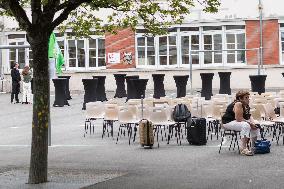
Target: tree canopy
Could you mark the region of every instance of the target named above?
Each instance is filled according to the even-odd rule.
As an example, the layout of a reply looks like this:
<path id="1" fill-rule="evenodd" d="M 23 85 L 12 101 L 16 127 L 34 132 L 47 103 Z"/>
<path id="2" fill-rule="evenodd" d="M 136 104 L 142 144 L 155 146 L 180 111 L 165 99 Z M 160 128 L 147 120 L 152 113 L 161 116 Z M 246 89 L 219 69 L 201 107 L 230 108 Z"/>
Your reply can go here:
<path id="1" fill-rule="evenodd" d="M 72 28 L 74 32 L 78 36 L 87 35 L 95 31 L 100 33 L 105 32 L 112 32 L 119 28 L 131 27 L 134 30 L 138 25 L 141 25 L 151 33 L 155 33 L 160 34 L 166 31 L 162 29 L 172 24 L 181 23 L 185 16 L 190 13 L 191 8 L 198 4 L 202 5 L 205 12 L 217 12 L 218 8 L 220 4 L 220 0 L 158 0 L 160 1 L 152 0 L 0 0 L 0 14 L 13 17 L 18 21 L 20 28 L 28 32 L 36 29 L 32 26 L 39 24 L 44 28 L 51 31 L 61 24 L 61 29 Z M 101 18 L 99 14 L 95 14 L 103 8 L 106 18 Z"/>

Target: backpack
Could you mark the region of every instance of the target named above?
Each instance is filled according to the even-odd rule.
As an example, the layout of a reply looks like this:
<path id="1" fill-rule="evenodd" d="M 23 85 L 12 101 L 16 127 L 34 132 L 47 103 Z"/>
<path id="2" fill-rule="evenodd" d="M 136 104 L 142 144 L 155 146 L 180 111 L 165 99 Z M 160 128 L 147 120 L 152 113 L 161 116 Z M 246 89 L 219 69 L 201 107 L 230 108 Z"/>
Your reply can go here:
<path id="1" fill-rule="evenodd" d="M 173 114 L 173 118 L 175 122 L 184 122 L 188 121 L 189 118 L 191 118 L 191 114 L 188 109 L 186 105 L 184 104 L 177 104 L 174 108 Z"/>
<path id="2" fill-rule="evenodd" d="M 255 149 L 255 154 L 261 154 L 270 153 L 270 148 L 271 144 L 270 141 L 269 141 L 265 139 L 261 140 L 257 140 L 255 143 L 255 147 L 254 145 Z"/>

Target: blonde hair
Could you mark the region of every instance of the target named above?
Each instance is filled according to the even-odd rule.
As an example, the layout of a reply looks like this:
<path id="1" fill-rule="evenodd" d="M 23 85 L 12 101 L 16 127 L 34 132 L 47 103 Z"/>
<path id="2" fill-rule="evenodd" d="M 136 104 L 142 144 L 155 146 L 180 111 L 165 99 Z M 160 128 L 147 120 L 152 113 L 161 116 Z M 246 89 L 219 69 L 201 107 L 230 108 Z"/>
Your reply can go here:
<path id="1" fill-rule="evenodd" d="M 236 95 L 236 100 L 240 100 L 242 98 L 247 95 L 251 95 L 250 94 L 248 91 L 244 90 L 241 90 L 237 92 Z"/>

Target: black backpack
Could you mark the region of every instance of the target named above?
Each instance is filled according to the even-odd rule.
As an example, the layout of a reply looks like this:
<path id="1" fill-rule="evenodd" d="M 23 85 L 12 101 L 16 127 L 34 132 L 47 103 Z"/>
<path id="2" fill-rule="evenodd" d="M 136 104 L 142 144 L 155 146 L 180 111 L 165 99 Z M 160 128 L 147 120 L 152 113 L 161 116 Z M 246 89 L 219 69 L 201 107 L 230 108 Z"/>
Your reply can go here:
<path id="1" fill-rule="evenodd" d="M 174 109 L 173 114 L 173 118 L 175 122 L 184 122 L 188 121 L 189 118 L 191 118 L 191 114 L 186 105 L 184 104 L 177 104 Z"/>

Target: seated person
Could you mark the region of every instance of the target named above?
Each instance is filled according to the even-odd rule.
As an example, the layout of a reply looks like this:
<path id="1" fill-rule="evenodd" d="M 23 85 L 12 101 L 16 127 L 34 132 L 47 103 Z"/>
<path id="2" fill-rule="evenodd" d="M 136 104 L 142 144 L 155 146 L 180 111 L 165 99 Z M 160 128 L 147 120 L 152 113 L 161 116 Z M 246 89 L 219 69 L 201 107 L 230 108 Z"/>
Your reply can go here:
<path id="1" fill-rule="evenodd" d="M 260 136 L 260 132 L 259 130 L 254 123 L 254 121 L 250 113 L 249 100 L 249 95 L 250 95 L 248 91 L 242 91 L 242 90 L 236 93 L 236 99 L 230 104 L 228 106 L 225 113 L 222 117 L 223 128 L 236 131 L 240 131 L 241 138 L 241 142 L 240 151 L 242 155 L 246 155 L 250 156 L 254 153 L 248 149 L 247 146 L 249 135 L 251 138 L 252 146 L 254 146 L 255 140 L 256 142 L 258 136 Z"/>

